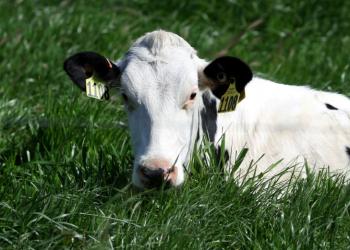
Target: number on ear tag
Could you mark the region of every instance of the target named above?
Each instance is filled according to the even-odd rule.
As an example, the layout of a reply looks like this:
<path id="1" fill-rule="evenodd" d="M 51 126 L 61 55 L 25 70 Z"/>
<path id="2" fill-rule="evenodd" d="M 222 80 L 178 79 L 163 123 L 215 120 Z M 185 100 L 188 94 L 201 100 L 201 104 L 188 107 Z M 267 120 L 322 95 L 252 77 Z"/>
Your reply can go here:
<path id="1" fill-rule="evenodd" d="M 86 93 L 88 97 L 94 98 L 102 100 L 108 100 L 110 99 L 109 86 L 105 83 L 103 81 L 99 80 L 95 77 L 94 76 L 94 72 L 93 74 L 90 78 L 86 79 Z"/>
<path id="2" fill-rule="evenodd" d="M 236 110 L 237 104 L 245 98 L 245 91 L 243 90 L 241 94 L 236 90 L 235 79 L 236 78 L 231 78 L 230 81 L 230 85 L 226 92 L 225 93 L 221 98 L 219 106 L 218 113 L 222 113 L 231 112 Z"/>

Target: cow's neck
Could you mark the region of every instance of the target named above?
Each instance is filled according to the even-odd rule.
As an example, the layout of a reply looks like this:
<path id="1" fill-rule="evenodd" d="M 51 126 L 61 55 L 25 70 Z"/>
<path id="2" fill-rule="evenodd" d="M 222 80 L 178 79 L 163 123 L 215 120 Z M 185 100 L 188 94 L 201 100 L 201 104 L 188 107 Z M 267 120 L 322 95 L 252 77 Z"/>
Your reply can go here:
<path id="1" fill-rule="evenodd" d="M 205 91 L 202 96 L 202 102 L 200 108 L 199 123 L 198 136 L 198 140 L 199 142 L 202 138 L 204 134 L 205 135 L 207 140 L 213 143 L 214 143 L 218 127 L 217 121 L 218 117 L 217 108 L 219 101 L 214 95 L 212 95 L 210 91 Z"/>
<path id="2" fill-rule="evenodd" d="M 188 163 L 195 147 L 195 144 L 197 144 L 197 150 L 201 144 L 204 136 L 208 142 L 210 142 L 214 145 L 215 149 L 216 155 L 220 155 L 220 151 L 221 149 L 219 144 L 219 146 L 215 144 L 215 138 L 218 132 L 218 116 L 217 109 L 219 105 L 220 100 L 213 95 L 209 89 L 203 92 L 199 101 L 198 107 L 193 114 L 193 121 L 191 135 L 190 149 L 186 158 L 186 163 Z"/>

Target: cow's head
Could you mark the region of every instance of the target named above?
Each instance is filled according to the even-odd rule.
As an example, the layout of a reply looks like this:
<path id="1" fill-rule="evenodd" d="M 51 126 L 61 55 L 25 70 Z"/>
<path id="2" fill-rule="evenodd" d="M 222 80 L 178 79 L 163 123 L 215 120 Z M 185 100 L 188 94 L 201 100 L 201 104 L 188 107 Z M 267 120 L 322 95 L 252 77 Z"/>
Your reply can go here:
<path id="1" fill-rule="evenodd" d="M 245 86 L 252 78 L 252 73 L 248 66 L 239 59 L 232 57 L 221 57 L 209 63 L 197 56 L 196 52 L 184 39 L 173 33 L 162 31 L 155 31 L 140 38 L 131 46 L 124 59 L 115 64 L 99 54 L 92 52 L 82 52 L 74 55 L 66 60 L 64 64 L 64 69 L 76 85 L 85 91 L 85 81 L 94 72 L 108 84 L 118 87 L 123 98 L 125 110 L 128 116 L 132 143 L 135 159 L 133 175 L 133 182 L 137 187 L 146 188 L 159 188 L 166 180 L 166 187 L 178 186 L 184 182 L 184 167 L 188 162 L 193 149 L 199 127 L 200 109 L 203 105 L 202 100 L 202 92 L 211 91 L 217 98 L 221 98 L 228 88 L 228 81 L 231 76 L 235 78 L 237 91 L 241 93 Z"/>

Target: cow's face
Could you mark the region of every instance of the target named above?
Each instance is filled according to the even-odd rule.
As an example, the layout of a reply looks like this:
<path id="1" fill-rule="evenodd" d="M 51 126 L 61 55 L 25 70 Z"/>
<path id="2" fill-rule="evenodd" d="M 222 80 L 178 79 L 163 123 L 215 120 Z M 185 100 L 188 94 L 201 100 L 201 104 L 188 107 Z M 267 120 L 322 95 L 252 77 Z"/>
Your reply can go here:
<path id="1" fill-rule="evenodd" d="M 137 187 L 146 188 L 159 188 L 165 181 L 165 187 L 178 186 L 183 183 L 185 174 L 184 167 L 187 163 L 193 149 L 199 127 L 199 112 L 202 105 L 201 92 L 209 87 L 218 98 L 227 90 L 226 78 L 234 74 L 237 81 L 237 89 L 240 93 L 251 78 L 251 70 L 237 58 L 227 57 L 216 60 L 210 64 L 203 60 L 198 58 L 195 51 L 186 41 L 174 34 L 162 31 L 150 33 L 136 41 L 126 55 L 125 59 L 111 66 L 106 58 L 92 52 L 85 52 L 79 53 L 66 60 L 64 68 L 73 81 L 85 91 L 85 79 L 90 76 L 92 70 L 110 85 L 117 85 L 122 95 L 126 112 L 128 116 L 132 143 L 135 159 L 133 175 L 133 182 Z"/>
<path id="2" fill-rule="evenodd" d="M 135 159 L 133 182 L 137 187 L 158 187 L 166 178 L 168 185 L 179 186 L 184 180 L 184 171 L 183 166 L 195 141 L 198 125 L 198 98 L 200 94 L 198 83 L 197 56 L 192 48 L 174 48 L 164 51 L 165 55 L 159 57 L 150 55 L 148 49 L 144 47 L 139 47 L 130 50 L 125 59 L 117 64 L 121 72 L 120 83 L 120 91 L 123 97 L 125 110 L 128 116 L 132 143 Z"/>

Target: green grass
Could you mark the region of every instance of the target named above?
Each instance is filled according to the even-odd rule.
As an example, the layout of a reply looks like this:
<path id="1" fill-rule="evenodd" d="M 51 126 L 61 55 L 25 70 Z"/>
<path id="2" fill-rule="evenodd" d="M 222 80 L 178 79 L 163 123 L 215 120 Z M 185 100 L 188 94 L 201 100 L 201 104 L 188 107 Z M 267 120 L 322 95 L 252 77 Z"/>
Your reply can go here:
<path id="1" fill-rule="evenodd" d="M 73 85 L 62 69 L 63 61 L 73 53 L 84 50 L 96 51 L 113 60 L 121 59 L 133 41 L 146 32 L 161 28 L 174 32 L 182 36 L 197 49 L 200 57 L 210 59 L 219 53 L 237 56 L 250 64 L 255 74 L 286 84 L 297 85 L 309 85 L 320 90 L 335 91 L 350 96 L 349 77 L 350 34 L 349 1 L 234 1 L 160 1 L 142 0 L 120 1 L 17 1 L 0 1 L 0 231 L 0 249 L 133 249 L 137 248 L 160 249 L 348 249 L 350 244 L 350 193 L 348 181 L 341 175 L 334 175 L 326 169 L 320 173 L 310 172 L 305 180 L 297 178 L 281 183 L 277 181 L 285 172 L 267 180 L 261 172 L 253 178 L 246 178 L 246 173 L 234 172 L 235 179 L 221 174 L 213 156 L 205 162 L 195 156 L 188 168 L 189 177 L 184 186 L 166 193 L 136 193 L 131 186 L 133 156 L 125 114 L 117 90 L 112 91 L 112 102 L 99 102 L 89 99 Z M 206 144 L 201 150 L 211 154 L 212 148 Z"/>

